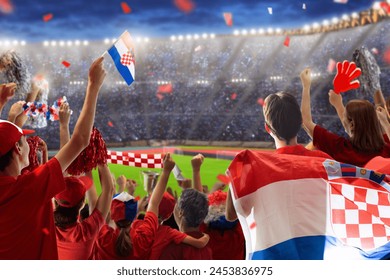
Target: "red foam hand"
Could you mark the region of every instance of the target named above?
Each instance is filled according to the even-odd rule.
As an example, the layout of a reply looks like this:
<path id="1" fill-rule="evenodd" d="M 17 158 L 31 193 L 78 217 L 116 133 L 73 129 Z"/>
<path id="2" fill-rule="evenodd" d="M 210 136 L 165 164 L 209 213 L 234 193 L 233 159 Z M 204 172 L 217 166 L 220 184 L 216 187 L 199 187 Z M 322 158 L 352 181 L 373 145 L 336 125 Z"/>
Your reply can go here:
<path id="1" fill-rule="evenodd" d="M 360 87 L 360 83 L 357 79 L 361 74 L 361 69 L 357 67 L 355 63 L 344 60 L 342 63 L 340 62 L 337 63 L 337 72 L 333 81 L 334 89 L 335 93 L 339 94 L 339 93 L 348 91 L 354 89 L 356 89 Z"/>

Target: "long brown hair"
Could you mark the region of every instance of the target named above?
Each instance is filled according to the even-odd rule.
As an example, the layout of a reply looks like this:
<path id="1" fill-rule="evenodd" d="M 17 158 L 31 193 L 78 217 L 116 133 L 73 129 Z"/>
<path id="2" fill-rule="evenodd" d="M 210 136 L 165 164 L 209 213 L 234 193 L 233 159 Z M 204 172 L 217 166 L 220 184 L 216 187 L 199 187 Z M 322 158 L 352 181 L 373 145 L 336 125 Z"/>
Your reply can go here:
<path id="1" fill-rule="evenodd" d="M 117 239 L 115 243 L 115 250 L 116 254 L 120 257 L 127 257 L 131 254 L 132 250 L 132 243 L 131 238 L 129 233 L 129 229 L 132 222 L 130 221 L 125 220 L 121 220 L 116 222 L 117 227 L 120 229 L 120 232 Z"/>
<path id="2" fill-rule="evenodd" d="M 352 135 L 350 139 L 354 148 L 361 152 L 379 152 L 382 150 L 385 143 L 381 132 L 381 128 L 380 123 L 377 117 L 375 109 L 372 103 L 366 100 L 352 100 L 347 103 L 346 108 L 346 116 L 348 120 L 353 122 L 353 131 Z"/>

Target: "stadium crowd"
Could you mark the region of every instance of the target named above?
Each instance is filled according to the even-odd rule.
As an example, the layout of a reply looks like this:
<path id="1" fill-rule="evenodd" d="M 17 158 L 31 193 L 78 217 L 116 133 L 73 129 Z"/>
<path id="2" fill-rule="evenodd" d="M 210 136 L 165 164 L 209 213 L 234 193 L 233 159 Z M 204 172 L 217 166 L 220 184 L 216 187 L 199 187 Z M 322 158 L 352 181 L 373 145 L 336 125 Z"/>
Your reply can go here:
<path id="1" fill-rule="evenodd" d="M 363 94 L 357 89 L 335 97 L 332 88 L 335 69 L 327 69 L 330 58 L 336 61 L 351 60 L 353 51 L 362 46 L 384 52 L 387 46 L 389 22 L 330 33 L 293 37 L 289 48 L 283 45 L 284 38 L 276 36 L 270 40 L 267 36 L 223 37 L 208 41 L 154 42 L 139 48 L 136 59 L 136 83 L 130 87 L 119 83 L 120 79 L 110 59 L 100 57 L 104 50 L 101 44 L 93 43 L 86 47 L 43 50 L 38 46 L 21 50 L 31 73 L 42 73 L 50 83 L 49 105 L 62 96 L 66 96 L 69 103 L 61 103 L 58 121 L 49 121 L 46 127 L 34 128 L 39 136 L 38 144 L 42 154 L 47 155 L 47 149 L 58 149 L 57 154 L 50 159 L 42 156 L 37 166 L 25 171 L 32 163 L 29 157 L 30 149 L 26 137 L 31 131 L 21 129 L 13 123 L 24 126 L 23 103 L 13 100 L 21 97 L 13 84 L 2 85 L 0 89 L 2 118 L 10 121 L 0 121 L 0 208 L 0 228 L 9 230 L 0 232 L 0 259 L 245 259 L 245 238 L 230 198 L 231 192 L 224 192 L 226 184 L 217 184 L 208 192 L 203 189 L 200 172 L 204 158 L 200 153 L 191 159 L 193 180 L 177 181 L 183 189 L 179 198 L 167 189 L 167 182 L 175 164 L 169 153 L 164 156 L 162 173 L 155 187 L 144 198 L 134 199 L 134 178 L 113 178 L 106 162 L 97 165 L 102 191 L 98 196 L 89 172 L 80 176 L 67 174 L 68 168 L 88 146 L 94 125 L 100 130 L 106 142 L 123 142 L 132 140 L 169 139 L 183 139 L 235 141 L 274 141 L 278 154 L 292 154 L 300 156 L 328 158 L 362 167 L 375 156 L 389 157 L 390 143 L 381 133 L 389 130 L 387 107 L 370 96 L 358 115 L 349 106 Z M 390 72 L 382 56 L 376 55 L 381 71 L 381 88 L 385 99 L 389 90 Z M 363 123 L 377 133 L 366 137 L 363 130 L 356 129 Z M 308 151 L 298 143 L 308 143 L 312 139 L 317 151 Z M 173 88 L 166 90 L 156 81 L 167 81 Z M 359 140 L 369 138 L 365 143 L 375 143 L 375 147 L 362 146 Z M 86 198 L 88 202 L 86 214 L 79 217 L 80 211 L 85 208 Z M 64 60 L 70 61 L 71 65 L 68 69 L 60 63 Z M 31 95 L 37 96 L 40 89 L 33 86 Z M 363 118 L 368 111 L 369 121 Z"/>

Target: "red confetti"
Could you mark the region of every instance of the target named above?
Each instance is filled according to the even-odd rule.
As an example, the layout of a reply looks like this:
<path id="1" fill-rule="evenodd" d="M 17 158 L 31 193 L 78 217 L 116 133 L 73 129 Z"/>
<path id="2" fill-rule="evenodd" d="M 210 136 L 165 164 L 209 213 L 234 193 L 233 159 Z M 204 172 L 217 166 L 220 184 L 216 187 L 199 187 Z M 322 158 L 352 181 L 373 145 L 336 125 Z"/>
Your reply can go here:
<path id="1" fill-rule="evenodd" d="M 121 7 L 124 13 L 127 14 L 131 13 L 132 10 L 129 5 L 125 2 L 121 2 Z"/>
<path id="2" fill-rule="evenodd" d="M 62 63 L 67 69 L 71 64 L 70 63 L 66 61 L 62 61 Z"/>
<path id="3" fill-rule="evenodd" d="M 264 107 L 265 103 L 263 98 L 259 98 L 258 97 L 257 102 L 260 106 Z"/>
<path id="4" fill-rule="evenodd" d="M 13 13 L 13 6 L 11 2 L 12 1 L 6 0 L 0 0 L 0 12 L 7 14 L 11 13 L 12 11 Z"/>
<path id="5" fill-rule="evenodd" d="M 236 93 L 232 93 L 231 96 L 231 100 L 235 100 L 237 98 L 237 94 Z"/>
<path id="6" fill-rule="evenodd" d="M 217 177 L 218 180 L 223 183 L 227 185 L 231 182 L 230 181 L 229 177 L 223 174 L 219 174 Z"/>
<path id="7" fill-rule="evenodd" d="M 195 4 L 190 0 L 174 0 L 174 3 L 178 9 L 182 11 L 182 12 L 189 13 L 195 8 Z"/>
<path id="8" fill-rule="evenodd" d="M 140 196 L 136 196 L 134 199 L 135 201 L 139 201 L 141 199 Z"/>
<path id="9" fill-rule="evenodd" d="M 107 126 L 114 127 L 113 123 L 110 121 L 109 120 L 107 124 L 109 125 Z"/>
<path id="10" fill-rule="evenodd" d="M 49 230 L 47 228 L 43 228 L 42 231 L 43 234 L 48 235 L 49 235 Z"/>
<path id="11" fill-rule="evenodd" d="M 290 43 L 290 37 L 288 36 L 287 35 L 284 41 L 284 46 L 289 47 Z"/>
<path id="12" fill-rule="evenodd" d="M 256 223 L 254 222 L 250 225 L 250 229 L 254 229 L 256 227 Z"/>
<path id="13" fill-rule="evenodd" d="M 47 14 L 46 13 L 43 17 L 43 21 L 47 22 L 51 20 L 53 18 L 53 14 L 51 13 Z"/>
<path id="14" fill-rule="evenodd" d="M 162 85 L 159 85 L 157 91 L 157 93 L 170 94 L 172 93 L 173 89 L 172 84 L 166 84 Z"/>
<path id="15" fill-rule="evenodd" d="M 390 4 L 384 1 L 380 3 L 380 7 L 384 10 L 389 14 L 390 14 Z"/>
<path id="16" fill-rule="evenodd" d="M 232 13 L 223 13 L 224 19 L 227 26 L 232 26 L 233 24 Z"/>
<path id="17" fill-rule="evenodd" d="M 390 64 L 390 46 L 384 53 L 384 57 L 383 57 L 385 62 L 388 64 Z"/>

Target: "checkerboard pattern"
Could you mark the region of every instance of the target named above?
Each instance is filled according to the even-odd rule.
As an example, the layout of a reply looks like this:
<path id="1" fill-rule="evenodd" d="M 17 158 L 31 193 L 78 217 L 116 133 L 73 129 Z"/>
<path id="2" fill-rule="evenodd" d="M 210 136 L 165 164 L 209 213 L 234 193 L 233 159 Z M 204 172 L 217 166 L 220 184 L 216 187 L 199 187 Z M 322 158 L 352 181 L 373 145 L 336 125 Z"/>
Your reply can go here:
<path id="1" fill-rule="evenodd" d="M 136 167 L 149 168 L 163 168 L 163 159 L 162 154 L 141 154 L 125 152 L 113 151 L 108 150 L 108 163 L 119 164 Z"/>
<path id="2" fill-rule="evenodd" d="M 354 186 L 346 184 L 334 183 L 330 183 L 330 192 L 331 218 L 334 231 L 339 239 L 347 245 L 357 247 L 366 251 L 377 248 L 389 242 L 390 238 L 390 193 L 385 191 L 380 191 L 373 188 L 369 188 Z"/>
<path id="3" fill-rule="evenodd" d="M 127 66 L 131 65 L 132 61 L 133 63 L 133 57 L 129 50 L 127 53 L 123 54 L 120 61 L 122 65 Z"/>

